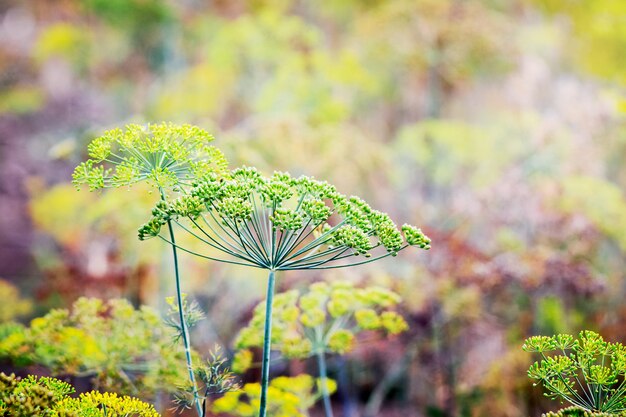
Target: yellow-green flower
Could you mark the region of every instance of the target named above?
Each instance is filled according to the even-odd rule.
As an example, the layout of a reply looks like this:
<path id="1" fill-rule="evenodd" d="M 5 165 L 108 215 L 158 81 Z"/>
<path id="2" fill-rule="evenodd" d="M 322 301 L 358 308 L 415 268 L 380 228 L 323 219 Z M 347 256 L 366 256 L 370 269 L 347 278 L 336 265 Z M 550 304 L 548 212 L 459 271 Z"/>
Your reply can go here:
<path id="1" fill-rule="evenodd" d="M 189 185 L 195 180 L 211 173 L 225 174 L 227 170 L 227 162 L 222 152 L 210 144 L 215 139 L 208 132 L 195 126 L 187 125 L 176 125 L 167 123 L 145 125 L 129 124 L 123 129 L 118 128 L 107 131 L 101 136 L 93 140 L 88 147 L 90 159 L 77 166 L 73 175 L 74 185 L 86 185 L 92 190 L 112 187 L 129 186 L 137 182 L 146 180 L 158 188 L 170 188 L 182 185 Z"/>

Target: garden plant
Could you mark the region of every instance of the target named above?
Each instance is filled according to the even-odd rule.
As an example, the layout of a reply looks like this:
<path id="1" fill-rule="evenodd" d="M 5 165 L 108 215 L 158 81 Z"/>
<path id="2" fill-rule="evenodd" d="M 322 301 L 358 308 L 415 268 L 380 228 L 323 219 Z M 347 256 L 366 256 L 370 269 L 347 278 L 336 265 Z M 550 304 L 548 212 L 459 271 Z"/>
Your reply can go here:
<path id="1" fill-rule="evenodd" d="M 166 202 L 172 192 L 179 192 L 194 179 L 208 174 L 225 172 L 227 165 L 226 159 L 218 149 L 210 145 L 214 138 L 205 131 L 195 126 L 160 123 L 143 126 L 132 124 L 123 129 L 112 129 L 92 141 L 88 147 L 90 159 L 77 166 L 73 175 L 74 183 L 78 186 L 85 184 L 92 190 L 115 187 L 127 187 L 142 181 L 148 181 L 156 190 L 162 202 Z M 167 222 L 171 245 L 179 318 L 179 331 L 184 345 L 189 379 L 193 390 L 195 406 L 199 414 L 203 414 L 195 380 L 189 333 L 189 324 L 186 320 L 175 236 L 171 222 Z"/>
<path id="2" fill-rule="evenodd" d="M 546 390 L 545 396 L 572 404 L 576 407 L 561 411 L 561 416 L 613 416 L 620 415 L 626 411 L 626 347 L 619 343 L 606 342 L 599 334 L 588 330 L 580 331 L 577 339 L 568 334 L 560 334 L 553 336 L 534 336 L 527 339 L 523 346 L 526 352 L 538 352 L 542 359 L 532 364 L 528 371 L 528 376 L 537 381 L 535 385 L 542 384 Z"/>
<path id="3" fill-rule="evenodd" d="M 201 129 L 188 126 L 179 127 L 167 124 L 142 126 L 132 125 L 123 130 L 115 129 L 96 139 L 88 146 L 91 159 L 75 168 L 74 179 L 76 184 L 89 184 L 91 189 L 129 185 L 147 178 L 158 190 L 160 199 L 153 210 L 151 219 L 139 229 L 139 238 L 143 240 L 156 236 L 168 243 L 173 251 L 180 329 L 187 356 L 187 364 L 195 404 L 199 414 L 204 415 L 195 381 L 178 267 L 177 249 L 211 260 L 264 269 L 268 271 L 259 416 L 266 417 L 274 289 L 277 271 L 340 268 L 368 263 L 391 256 L 410 246 L 430 249 L 430 240 L 418 228 L 405 224 L 400 230 L 387 214 L 373 209 L 359 197 L 346 197 L 330 184 L 304 176 L 295 179 L 287 173 L 276 172 L 270 177 L 264 177 L 257 169 L 245 167 L 226 172 L 223 154 L 206 143 L 213 138 Z M 221 252 L 224 256 L 219 257 L 210 252 L 202 253 L 180 246 L 175 239 L 174 225 L 204 243 L 208 249 Z M 179 194 L 178 198 L 171 198 L 165 191 L 170 190 Z M 111 164 L 113 168 L 106 168 L 102 165 Z M 160 233 L 165 226 L 165 237 Z"/>
<path id="4" fill-rule="evenodd" d="M 184 382 L 186 377 L 177 365 L 185 357 L 182 348 L 171 346 L 176 333 L 164 323 L 160 315 L 153 309 L 146 306 L 136 309 L 125 299 L 115 299 L 105 302 L 95 298 L 80 298 L 68 309 L 53 309 L 44 316 L 33 319 L 28 327 L 15 323 L 8 323 L 0 326 L 3 336 L 0 340 L 0 358 L 9 360 L 16 366 L 44 365 L 53 375 L 70 375 L 76 377 L 89 377 L 95 389 L 123 393 L 127 393 L 144 398 L 154 398 L 157 391 L 174 392 L 176 387 Z"/>
<path id="5" fill-rule="evenodd" d="M 140 239 L 158 237 L 175 247 L 206 259 L 259 268 L 268 270 L 268 278 L 264 326 L 260 408 L 260 417 L 266 416 L 272 321 L 272 310 L 276 272 L 288 270 L 306 270 L 339 268 L 369 263 L 390 256 L 410 246 L 430 249 L 430 240 L 418 228 L 404 224 L 401 232 L 387 214 L 375 210 L 358 197 L 347 197 L 339 193 L 333 185 L 304 176 L 293 179 L 288 173 L 276 172 L 269 178 L 263 177 L 256 169 L 243 167 L 232 171 L 227 179 L 214 174 L 198 179 L 187 193 L 170 202 L 160 201 L 153 211 L 153 216 L 139 231 Z M 180 246 L 160 234 L 162 226 L 173 222 L 211 248 L 219 251 L 228 256 L 219 258 L 207 253 L 200 253 Z"/>

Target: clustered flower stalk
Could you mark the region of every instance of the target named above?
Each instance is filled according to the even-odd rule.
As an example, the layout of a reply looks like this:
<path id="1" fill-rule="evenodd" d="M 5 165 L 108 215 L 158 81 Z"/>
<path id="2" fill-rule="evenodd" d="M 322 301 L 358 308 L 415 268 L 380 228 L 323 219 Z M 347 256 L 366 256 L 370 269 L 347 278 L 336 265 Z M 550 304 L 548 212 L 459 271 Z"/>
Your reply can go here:
<path id="1" fill-rule="evenodd" d="M 400 231 L 387 214 L 373 209 L 360 198 L 343 196 L 330 184 L 305 176 L 293 179 L 288 173 L 276 172 L 269 178 L 263 177 L 255 168 L 234 169 L 228 177 L 211 175 L 198 179 L 187 193 L 167 204 L 162 202 L 155 207 L 152 218 L 138 231 L 140 239 L 159 237 L 171 245 L 202 258 L 268 270 L 267 292 L 265 313 L 260 410 L 260 417 L 266 416 L 272 322 L 272 309 L 276 271 L 304 270 L 338 268 L 364 264 L 391 256 L 410 246 L 430 249 L 430 240 L 418 228 L 405 224 Z M 211 248 L 222 253 L 223 257 L 198 252 L 180 246 L 161 234 L 162 226 L 175 222 L 182 229 Z M 320 373 L 325 374 L 325 360 L 318 355 Z M 332 412 L 326 391 L 325 404 L 328 415 Z"/>
<path id="2" fill-rule="evenodd" d="M 600 335 L 592 331 L 583 330 L 577 339 L 567 333 L 553 336 L 534 336 L 527 339 L 522 348 L 528 352 L 538 352 L 541 356 L 542 360 L 531 365 L 528 371 L 528 376 L 544 386 L 547 391 L 545 395 L 551 398 L 564 400 L 583 410 L 613 414 L 624 412 L 626 408 L 626 347 L 619 343 L 606 342 Z"/>
<path id="3" fill-rule="evenodd" d="M 226 171 L 226 162 L 221 152 L 208 144 L 213 138 L 203 130 L 192 126 L 177 126 L 163 123 L 144 126 L 130 125 L 125 130 L 115 129 L 94 140 L 89 146 L 90 159 L 76 167 L 73 180 L 77 184 L 88 184 L 91 189 L 126 186 L 145 179 L 158 189 L 161 198 L 153 210 L 151 219 L 138 230 L 140 240 L 158 237 L 172 246 L 181 334 L 187 355 L 187 364 L 195 402 L 199 415 L 204 414 L 195 383 L 190 351 L 190 344 L 184 312 L 177 253 L 178 249 L 206 259 L 268 270 L 260 409 L 259 416 L 266 417 L 273 299 L 277 271 L 339 268 L 364 264 L 391 256 L 410 246 L 430 249 L 430 240 L 418 228 L 405 224 L 400 230 L 387 214 L 373 209 L 359 197 L 347 197 L 339 193 L 333 185 L 304 176 L 295 179 L 286 173 L 277 172 L 267 179 L 252 167 Z M 180 246 L 175 240 L 174 225 L 223 255 L 202 253 Z M 181 194 L 178 198 L 168 198 L 168 190 Z M 166 237 L 160 233 L 165 225 L 167 230 Z"/>
<path id="4" fill-rule="evenodd" d="M 145 180 L 158 190 L 161 204 L 167 204 L 167 190 L 179 191 L 189 184 L 193 178 L 211 173 L 218 174 L 227 170 L 227 162 L 220 150 L 208 144 L 213 141 L 213 137 L 205 131 L 195 126 L 162 123 L 143 126 L 134 124 L 128 125 L 125 130 L 119 129 L 109 130 L 89 144 L 88 149 L 90 159 L 80 164 L 74 171 L 73 179 L 76 186 L 87 185 L 92 190 L 129 186 Z M 204 415 L 195 380 L 188 326 L 185 315 L 176 242 L 173 228 L 171 222 L 167 222 L 169 238 L 172 242 L 172 254 L 179 318 L 179 330 L 184 346 L 188 373 L 196 409 L 200 416 Z"/>

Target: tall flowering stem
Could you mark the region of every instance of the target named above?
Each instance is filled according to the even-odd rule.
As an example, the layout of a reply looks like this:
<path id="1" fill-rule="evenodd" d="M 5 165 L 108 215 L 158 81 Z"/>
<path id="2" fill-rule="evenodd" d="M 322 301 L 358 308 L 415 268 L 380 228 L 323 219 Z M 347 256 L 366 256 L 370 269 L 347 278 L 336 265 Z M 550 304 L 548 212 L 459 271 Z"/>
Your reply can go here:
<path id="1" fill-rule="evenodd" d="M 209 144 L 214 140 L 209 133 L 197 127 L 189 125 L 176 125 L 169 123 L 142 125 L 132 124 L 123 129 L 115 129 L 107 131 L 101 136 L 93 140 L 88 147 L 90 159 L 80 164 L 74 171 L 73 179 L 76 186 L 86 185 L 92 190 L 125 186 L 130 186 L 139 182 L 146 181 L 158 190 L 160 197 L 160 204 L 168 204 L 168 191 L 181 192 L 192 183 L 193 179 L 209 175 L 219 176 L 227 173 L 227 162 L 221 151 Z M 200 417 L 204 414 L 195 379 L 191 353 L 191 346 L 182 293 L 176 241 L 172 221 L 166 221 L 172 247 L 172 251 L 179 319 L 178 327 L 184 344 L 187 366 L 195 406 Z"/>
<path id="2" fill-rule="evenodd" d="M 318 351 L 316 354 L 321 381 L 324 408 L 326 417 L 333 417 L 333 413 L 331 404 L 330 400 L 330 396 L 327 385 L 327 371 L 326 364 L 325 355 L 323 351 Z"/>
<path id="3" fill-rule="evenodd" d="M 339 193 L 333 185 L 304 176 L 295 179 L 287 173 L 276 172 L 269 178 L 263 177 L 255 168 L 234 169 L 227 177 L 210 174 L 199 177 L 188 191 L 175 200 L 158 204 L 153 211 L 153 216 L 139 231 L 140 239 L 158 237 L 177 248 L 206 259 L 270 270 L 266 306 L 260 417 L 266 417 L 273 287 L 275 271 L 339 268 L 364 264 L 391 256 L 410 246 L 430 249 L 430 240 L 418 228 L 405 224 L 400 230 L 387 214 L 373 209 L 358 197 L 348 197 Z M 161 234 L 162 226 L 174 222 L 182 229 L 221 254 L 201 253 L 180 246 Z"/>
<path id="4" fill-rule="evenodd" d="M 183 301 L 183 295 L 181 287 L 177 249 L 175 245 L 171 245 L 174 265 L 177 308 L 179 316 L 179 330 L 183 342 L 185 353 L 185 357 L 187 365 L 188 374 L 195 406 L 200 417 L 204 416 L 204 408 L 201 403 L 197 385 L 195 378 L 192 358 L 191 353 L 191 346 L 187 321 L 185 317 L 185 311 Z M 171 241 L 175 243 L 175 237 L 173 228 L 171 222 L 168 222 L 168 230 Z"/>
<path id="5" fill-rule="evenodd" d="M 267 408 L 267 387 L 269 383 L 270 358 L 271 348 L 271 324 L 273 300 L 275 283 L 275 273 L 274 269 L 269 271 L 267 290 L 265 313 L 266 318 L 264 332 L 264 339 L 262 365 L 262 377 L 261 383 L 262 389 L 260 401 L 260 410 L 262 410 L 261 415 L 265 415 L 265 411 Z"/>

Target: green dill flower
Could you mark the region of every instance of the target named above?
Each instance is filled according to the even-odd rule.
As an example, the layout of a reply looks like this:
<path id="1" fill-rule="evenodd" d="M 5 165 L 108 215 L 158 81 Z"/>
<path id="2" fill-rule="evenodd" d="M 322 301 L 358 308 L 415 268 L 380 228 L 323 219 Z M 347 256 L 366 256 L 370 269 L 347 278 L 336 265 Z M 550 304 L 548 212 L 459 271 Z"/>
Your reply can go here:
<path id="1" fill-rule="evenodd" d="M 360 309 L 355 312 L 355 318 L 357 323 L 359 327 L 365 330 L 373 330 L 377 329 L 381 327 L 381 321 L 378 315 L 375 310 L 369 309 Z"/>
<path id="2" fill-rule="evenodd" d="M 430 248 L 430 240 L 419 229 L 405 224 L 401 232 L 387 214 L 374 210 L 359 197 L 347 197 L 338 193 L 333 185 L 307 177 L 293 178 L 287 173 L 277 172 L 267 179 L 254 169 L 245 167 L 234 170 L 227 175 L 206 175 L 194 182 L 192 188 L 178 199 L 165 205 L 161 203 L 153 210 L 153 217 L 139 230 L 141 240 L 157 236 L 165 240 L 160 234 L 160 228 L 169 221 L 175 222 L 183 229 L 213 248 L 227 255 L 224 259 L 197 254 L 210 259 L 274 270 L 319 269 L 348 266 L 396 255 L 400 251 L 412 245 L 426 250 Z M 363 255 L 366 259 L 344 263 L 340 262 L 354 255 Z"/>
<path id="3" fill-rule="evenodd" d="M 169 123 L 143 125 L 131 124 L 124 129 L 117 128 L 107 131 L 88 145 L 89 160 L 82 163 L 74 170 L 73 181 L 77 186 L 86 185 L 92 190 L 113 187 L 129 186 L 145 179 L 158 188 L 171 188 L 182 185 L 189 185 L 195 179 L 213 173 L 226 173 L 228 163 L 220 150 L 208 144 L 214 140 L 209 133 L 197 127 L 189 125 L 176 125 Z"/>
<path id="4" fill-rule="evenodd" d="M 534 336 L 527 339 L 522 348 L 528 352 L 538 352 L 542 359 L 529 366 L 528 376 L 537 381 L 535 385 L 542 384 L 546 390 L 545 396 L 555 399 L 567 401 L 575 406 L 571 411 L 583 410 L 590 413 L 581 415 L 613 415 L 626 409 L 626 388 L 623 382 L 626 375 L 626 349 L 622 344 L 606 342 L 598 333 L 585 330 L 580 332 L 577 339 L 570 335 L 562 334 L 554 336 Z"/>
<path id="5" fill-rule="evenodd" d="M 72 179 L 76 186 L 86 185 L 92 190 L 113 187 L 130 186 L 141 181 L 146 181 L 159 190 L 160 200 L 152 212 L 153 217 L 138 230 L 140 240 L 157 235 L 163 226 L 167 225 L 172 249 L 179 318 L 180 334 L 184 345 L 189 378 L 194 388 L 193 393 L 196 409 L 200 415 L 202 411 L 194 375 L 189 338 L 183 305 L 177 250 L 171 220 L 172 216 L 184 216 L 194 219 L 200 216 L 206 203 L 213 200 L 215 191 L 225 192 L 219 187 L 212 187 L 212 182 L 229 173 L 226 160 L 222 152 L 210 144 L 214 138 L 203 129 L 189 125 L 175 125 L 169 122 L 143 125 L 131 124 L 122 129 L 112 129 L 92 141 L 88 146 L 89 159 L 76 167 Z M 245 221 L 252 209 L 246 199 L 248 195 L 240 190 L 238 194 L 230 190 L 217 208 L 224 216 L 239 222 Z M 182 192 L 202 177 L 204 186 L 195 196 L 176 199 L 167 204 L 167 190 Z"/>

